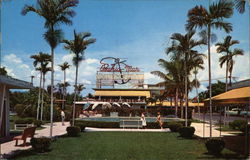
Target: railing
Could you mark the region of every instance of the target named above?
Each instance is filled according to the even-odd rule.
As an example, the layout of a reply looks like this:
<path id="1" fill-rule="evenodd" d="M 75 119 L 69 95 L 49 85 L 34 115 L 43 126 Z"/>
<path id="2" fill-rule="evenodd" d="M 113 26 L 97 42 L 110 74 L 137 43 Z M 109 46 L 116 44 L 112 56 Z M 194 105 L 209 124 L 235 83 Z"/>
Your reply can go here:
<path id="1" fill-rule="evenodd" d="M 15 124 L 14 126 L 14 130 L 23 130 L 29 127 L 33 127 L 35 125 L 31 124 Z"/>

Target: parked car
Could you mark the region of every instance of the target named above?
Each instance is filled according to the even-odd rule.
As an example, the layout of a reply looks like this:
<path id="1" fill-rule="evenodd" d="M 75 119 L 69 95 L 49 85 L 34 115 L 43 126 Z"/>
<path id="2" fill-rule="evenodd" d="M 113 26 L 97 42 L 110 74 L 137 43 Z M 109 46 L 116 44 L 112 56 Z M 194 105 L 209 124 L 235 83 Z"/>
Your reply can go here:
<path id="1" fill-rule="evenodd" d="M 250 111 L 242 110 L 241 112 L 240 110 L 240 115 L 243 116 L 248 115 L 246 116 L 250 116 Z"/>
<path id="2" fill-rule="evenodd" d="M 226 111 L 226 115 L 227 114 L 231 116 L 235 116 L 240 115 L 241 109 L 237 108 L 233 108 L 233 109 Z"/>

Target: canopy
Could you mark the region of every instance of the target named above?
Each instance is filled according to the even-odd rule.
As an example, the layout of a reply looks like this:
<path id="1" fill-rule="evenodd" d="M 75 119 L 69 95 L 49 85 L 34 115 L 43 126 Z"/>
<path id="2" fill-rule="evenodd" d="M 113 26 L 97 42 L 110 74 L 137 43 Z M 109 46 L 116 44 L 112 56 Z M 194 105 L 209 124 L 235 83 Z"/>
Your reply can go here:
<path id="1" fill-rule="evenodd" d="M 212 98 L 213 103 L 222 104 L 249 104 L 250 100 L 250 87 L 242 87 L 244 88 L 239 88 L 231 90 L 215 96 L 213 97 Z M 205 102 L 207 103 L 209 100 L 210 99 L 206 99 Z"/>

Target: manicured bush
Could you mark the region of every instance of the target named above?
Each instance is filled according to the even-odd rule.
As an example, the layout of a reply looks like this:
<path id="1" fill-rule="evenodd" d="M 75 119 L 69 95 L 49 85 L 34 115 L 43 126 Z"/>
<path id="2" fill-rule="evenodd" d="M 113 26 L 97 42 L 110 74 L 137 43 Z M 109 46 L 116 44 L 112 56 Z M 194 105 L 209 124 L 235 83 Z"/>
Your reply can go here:
<path id="1" fill-rule="evenodd" d="M 16 120 L 15 119 L 15 124 L 31 124 L 35 121 L 34 120 L 33 118 L 21 118 Z"/>
<path id="2" fill-rule="evenodd" d="M 243 132 L 245 134 L 250 134 L 250 124 L 245 124 L 247 125 L 241 125 L 239 128 L 239 130 Z"/>
<path id="3" fill-rule="evenodd" d="M 223 140 L 219 139 L 211 139 L 207 140 L 205 144 L 207 149 L 209 153 L 215 155 L 219 155 L 224 148 L 225 146 L 225 142 Z"/>
<path id="4" fill-rule="evenodd" d="M 169 121 L 168 126 L 172 133 L 173 132 L 178 132 L 180 128 L 184 127 L 183 126 L 182 123 L 178 122 L 170 122 Z"/>
<path id="5" fill-rule="evenodd" d="M 33 122 L 36 127 L 42 127 L 40 126 L 44 123 L 40 120 L 34 120 L 34 122 Z"/>
<path id="6" fill-rule="evenodd" d="M 147 122 L 147 124 L 146 128 L 149 129 L 160 129 L 161 128 L 158 122 Z M 168 128 L 168 123 L 164 122 L 163 123 L 163 128 Z"/>
<path id="7" fill-rule="evenodd" d="M 245 120 L 234 120 L 234 121 L 229 123 L 229 126 L 233 129 L 238 130 L 242 130 L 240 131 L 244 130 L 246 125 L 247 125 L 247 121 Z"/>
<path id="8" fill-rule="evenodd" d="M 39 138 L 32 138 L 30 141 L 32 148 L 37 152 L 45 152 L 49 150 L 51 143 L 51 139 L 46 137 L 43 137 Z"/>
<path id="9" fill-rule="evenodd" d="M 66 129 L 68 136 L 72 137 L 76 137 L 79 136 L 80 131 L 81 131 L 80 127 L 76 126 L 69 126 L 71 127 L 67 127 Z"/>
<path id="10" fill-rule="evenodd" d="M 188 138 L 192 138 L 194 134 L 195 130 L 195 128 L 193 127 L 183 127 L 179 129 L 179 133 L 181 137 Z"/>
<path id="11" fill-rule="evenodd" d="M 79 127 L 81 132 L 85 132 L 84 131 L 86 127 L 84 124 L 78 123 L 75 125 Z"/>

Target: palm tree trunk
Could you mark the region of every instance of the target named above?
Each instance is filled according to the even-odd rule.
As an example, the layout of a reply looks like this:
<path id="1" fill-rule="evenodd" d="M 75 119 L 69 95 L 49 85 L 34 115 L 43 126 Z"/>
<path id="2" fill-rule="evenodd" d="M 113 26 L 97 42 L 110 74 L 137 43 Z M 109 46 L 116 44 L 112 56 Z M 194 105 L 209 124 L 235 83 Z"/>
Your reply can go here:
<path id="1" fill-rule="evenodd" d="M 195 77 L 196 83 L 195 81 L 196 94 L 198 105 L 198 114 L 199 120 L 201 118 L 200 115 L 200 111 L 199 100 L 198 87 L 197 73 L 197 69 L 195 66 Z"/>
<path id="2" fill-rule="evenodd" d="M 42 78 L 42 73 L 40 70 L 40 82 L 39 89 L 38 100 L 37 113 L 37 121 L 39 118 L 40 104 L 41 103 L 40 100 L 41 96 L 41 92 Z"/>
<path id="3" fill-rule="evenodd" d="M 230 77 L 229 81 L 229 85 L 232 86 L 232 71 L 230 71 L 230 76 L 228 77 Z"/>
<path id="4" fill-rule="evenodd" d="M 64 80 L 63 93 L 63 104 L 62 109 L 66 108 L 65 107 L 65 100 L 64 102 L 65 98 L 65 90 L 66 86 L 65 88 L 66 78 L 66 68 L 64 71 Z"/>
<path id="5" fill-rule="evenodd" d="M 52 138 L 53 126 L 53 106 L 54 98 L 53 94 L 54 88 L 54 49 L 55 48 L 51 47 L 51 99 L 50 114 L 50 138 Z M 53 31 L 53 26 L 52 29 Z"/>
<path id="6" fill-rule="evenodd" d="M 175 107 L 175 115 L 177 118 L 178 114 L 178 92 L 179 92 L 177 87 L 176 91 L 175 104 L 176 102 Z"/>
<path id="7" fill-rule="evenodd" d="M 181 98 L 180 97 L 180 101 L 181 113 L 181 117 L 183 120 L 183 94 Z"/>
<path id="8" fill-rule="evenodd" d="M 211 62 L 210 47 L 211 28 L 209 24 L 208 26 L 208 64 L 209 80 L 209 108 L 210 114 L 209 112 L 210 116 L 209 120 L 210 126 L 210 132 L 209 137 L 212 138 L 212 99 L 211 101 L 212 94 L 211 79 Z"/>
<path id="9" fill-rule="evenodd" d="M 43 74 L 43 80 L 42 93 L 42 97 L 41 110 L 41 115 L 40 119 L 42 122 L 43 118 L 43 114 L 44 100 L 44 93 L 45 87 L 44 89 L 45 83 L 45 74 Z"/>
<path id="10" fill-rule="evenodd" d="M 187 53 L 185 53 L 185 62 L 184 66 L 185 70 L 184 68 L 185 72 L 185 125 L 187 128 L 187 113 L 188 99 L 187 83 Z"/>
<path id="11" fill-rule="evenodd" d="M 74 90 L 75 94 L 74 92 L 74 98 L 73 111 L 73 121 L 72 125 L 74 126 L 75 116 L 75 105 L 77 93 L 77 86 L 78 72 L 78 61 L 76 64 L 76 70 L 75 83 L 75 92 Z"/>
<path id="12" fill-rule="evenodd" d="M 226 83 L 225 81 L 226 85 L 225 91 L 227 92 L 228 90 L 228 61 L 227 59 L 226 66 Z M 227 55 L 228 57 L 228 52 Z"/>

